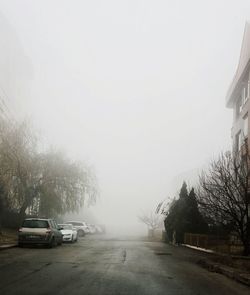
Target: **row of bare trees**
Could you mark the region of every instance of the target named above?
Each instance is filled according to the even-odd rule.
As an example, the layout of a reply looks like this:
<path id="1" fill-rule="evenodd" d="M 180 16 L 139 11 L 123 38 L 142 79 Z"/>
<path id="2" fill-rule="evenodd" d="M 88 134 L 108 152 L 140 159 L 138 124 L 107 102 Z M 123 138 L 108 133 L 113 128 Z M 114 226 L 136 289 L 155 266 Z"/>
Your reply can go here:
<path id="1" fill-rule="evenodd" d="M 62 153 L 52 149 L 46 151 L 41 150 L 38 138 L 29 126 L 28 122 L 16 123 L 5 122 L 2 118 L 0 121 L 0 218 L 5 216 L 6 212 L 15 212 L 21 221 L 27 213 L 31 215 L 42 216 L 53 216 L 71 211 L 77 211 L 87 201 L 89 205 L 95 201 L 98 193 L 95 175 L 92 170 L 85 164 L 73 161 L 69 159 Z"/>
<path id="2" fill-rule="evenodd" d="M 195 189 L 192 189 L 188 195 L 186 183 L 184 182 L 178 199 L 174 199 L 170 204 L 167 209 L 160 203 L 157 209 L 157 213 L 164 215 L 165 219 L 164 224 L 170 242 L 173 238 L 174 232 L 177 240 L 182 243 L 185 232 L 194 233 L 207 233 L 227 236 L 230 235 L 237 236 L 243 247 L 243 255 L 250 255 L 250 158 L 247 141 L 246 139 L 240 152 L 229 152 L 221 153 L 219 157 L 211 162 L 208 168 L 201 173 L 199 177 L 199 181 Z"/>

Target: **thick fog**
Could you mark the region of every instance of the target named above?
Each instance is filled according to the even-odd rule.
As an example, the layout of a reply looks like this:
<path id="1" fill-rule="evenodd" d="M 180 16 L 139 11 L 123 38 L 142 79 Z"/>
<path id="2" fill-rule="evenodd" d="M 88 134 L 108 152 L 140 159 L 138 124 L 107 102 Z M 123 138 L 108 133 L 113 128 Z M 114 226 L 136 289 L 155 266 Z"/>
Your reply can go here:
<path id="1" fill-rule="evenodd" d="M 95 206 L 84 210 L 82 219 L 87 218 L 105 224 L 109 228 L 131 233 L 146 229 L 138 220 L 137 216 L 143 211 L 155 210 L 158 203 L 167 197 L 175 197 L 184 179 L 192 186 L 199 170 L 221 151 L 231 149 L 231 138 L 232 110 L 225 108 L 225 95 L 237 66 L 245 23 L 250 17 L 250 1 L 213 0 L 207 1 L 194 0 L 186 1 L 108 0 L 104 1 L 56 0 L 0 0 L 0 44 L 1 48 L 0 63 L 0 95 L 7 103 L 13 117 L 20 118 L 28 117 L 42 136 L 42 144 L 55 146 L 65 151 L 70 158 L 83 160 L 94 167 L 99 182 L 100 196 Z"/>

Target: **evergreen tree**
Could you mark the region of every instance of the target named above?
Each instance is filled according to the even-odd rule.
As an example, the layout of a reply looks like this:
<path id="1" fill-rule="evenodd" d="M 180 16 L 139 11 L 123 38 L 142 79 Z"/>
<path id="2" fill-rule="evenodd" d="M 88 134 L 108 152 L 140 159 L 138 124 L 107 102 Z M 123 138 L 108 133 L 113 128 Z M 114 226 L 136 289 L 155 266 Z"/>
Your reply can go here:
<path id="1" fill-rule="evenodd" d="M 194 189 L 193 187 L 190 191 L 187 201 L 187 207 L 186 205 L 187 210 L 186 215 L 186 219 L 188 223 L 188 225 L 185 230 L 187 231 L 185 232 L 196 233 L 203 233 L 207 232 L 208 228 L 208 226 L 206 222 L 203 217 L 199 211 L 198 205 Z"/>
<path id="2" fill-rule="evenodd" d="M 188 195 L 187 185 L 185 181 L 184 181 L 181 188 L 180 193 L 179 195 L 180 199 L 187 199 Z"/>
<path id="3" fill-rule="evenodd" d="M 199 211 L 194 189 L 192 188 L 188 194 L 187 185 L 184 181 L 180 191 L 178 200 L 174 201 L 170 207 L 169 211 L 164 222 L 168 238 L 171 241 L 173 241 L 173 236 L 175 236 L 175 243 L 184 243 L 184 233 L 205 233 L 208 227 L 202 216 Z"/>

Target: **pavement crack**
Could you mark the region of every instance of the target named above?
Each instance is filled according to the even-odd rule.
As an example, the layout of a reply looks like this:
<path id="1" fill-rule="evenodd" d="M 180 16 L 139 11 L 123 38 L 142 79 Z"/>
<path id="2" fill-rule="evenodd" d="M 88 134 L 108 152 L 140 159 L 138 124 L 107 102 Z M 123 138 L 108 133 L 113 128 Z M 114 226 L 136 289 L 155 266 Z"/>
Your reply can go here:
<path id="1" fill-rule="evenodd" d="M 155 252 L 155 254 L 160 256 L 161 255 L 172 255 L 172 253 L 164 252 Z"/>
<path id="2" fill-rule="evenodd" d="M 125 248 L 122 252 L 122 263 L 124 264 L 126 262 L 127 256 L 127 252 Z"/>

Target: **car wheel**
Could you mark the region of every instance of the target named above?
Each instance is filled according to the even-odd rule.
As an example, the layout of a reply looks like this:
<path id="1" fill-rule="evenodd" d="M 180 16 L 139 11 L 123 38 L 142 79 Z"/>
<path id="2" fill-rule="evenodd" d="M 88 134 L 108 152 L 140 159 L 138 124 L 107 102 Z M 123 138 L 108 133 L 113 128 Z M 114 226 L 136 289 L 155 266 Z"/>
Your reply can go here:
<path id="1" fill-rule="evenodd" d="M 53 236 L 49 245 L 49 248 L 52 248 L 56 246 L 57 245 L 56 241 L 54 237 Z"/>
<path id="2" fill-rule="evenodd" d="M 22 243 L 18 243 L 18 247 L 21 248 L 25 247 L 24 246 Z"/>

